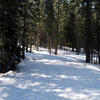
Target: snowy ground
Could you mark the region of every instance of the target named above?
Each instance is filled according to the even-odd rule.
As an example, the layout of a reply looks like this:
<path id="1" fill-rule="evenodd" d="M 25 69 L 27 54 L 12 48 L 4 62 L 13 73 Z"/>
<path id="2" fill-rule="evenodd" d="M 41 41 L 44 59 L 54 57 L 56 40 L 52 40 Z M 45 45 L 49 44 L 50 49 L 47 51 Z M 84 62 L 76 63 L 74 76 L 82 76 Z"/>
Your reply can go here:
<path id="1" fill-rule="evenodd" d="M 87 64 L 84 62 L 85 56 L 81 54 L 79 56 L 74 53 L 70 51 L 67 51 L 59 50 L 59 55 L 56 56 L 52 54 L 53 55 L 49 55 L 46 49 L 41 48 L 40 51 L 34 51 L 34 53 L 29 54 L 26 54 L 26 60 L 22 61 L 19 65 L 19 70 L 16 71 L 18 72 L 9 72 L 4 75 L 0 75 L 0 100 L 100 100 L 100 73 L 99 64 L 98 66 L 89 64 Z"/>

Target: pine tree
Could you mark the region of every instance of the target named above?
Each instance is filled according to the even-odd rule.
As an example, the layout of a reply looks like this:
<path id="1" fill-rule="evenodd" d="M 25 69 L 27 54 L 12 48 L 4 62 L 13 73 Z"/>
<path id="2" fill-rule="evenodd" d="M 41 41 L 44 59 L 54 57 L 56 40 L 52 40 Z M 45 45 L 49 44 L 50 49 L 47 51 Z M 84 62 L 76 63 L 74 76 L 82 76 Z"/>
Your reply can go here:
<path id="1" fill-rule="evenodd" d="M 1 7 L 0 8 L 1 13 L 0 18 L 0 28 L 2 31 L 1 30 L 2 40 L 2 45 L 3 43 L 2 48 L 2 53 L 1 57 L 2 56 L 1 71 L 4 72 L 8 71 L 10 69 L 15 69 L 16 59 L 14 59 L 15 54 L 16 56 L 16 51 L 18 40 L 18 35 L 17 33 L 19 29 L 18 24 L 19 20 L 18 19 L 18 1 L 16 0 L 12 1 L 14 0 L 9 0 L 11 1 L 7 0 L 5 1 L 1 0 L 0 3 Z"/>
<path id="2" fill-rule="evenodd" d="M 68 28 L 69 34 L 68 32 L 69 36 L 69 39 L 71 44 L 72 50 L 73 52 L 75 48 L 75 14 L 74 11 L 75 7 L 74 3 L 75 5 L 75 0 L 71 0 L 70 2 L 69 9 L 69 24 Z"/>
<path id="3" fill-rule="evenodd" d="M 85 29 L 86 33 L 85 35 L 86 37 L 86 42 L 85 46 L 86 56 L 86 62 L 89 63 L 90 63 L 90 55 L 92 51 L 92 40 L 93 40 L 91 28 L 93 27 L 91 27 L 92 23 L 92 18 L 91 20 L 92 16 L 92 2 L 88 0 L 85 0 L 86 6 L 86 21 L 85 19 L 86 27 L 86 31 Z"/>
<path id="4" fill-rule="evenodd" d="M 99 12 L 100 6 L 100 1 L 99 0 L 95 0 L 95 6 L 96 18 L 96 30 L 97 42 L 97 48 L 99 60 L 99 65 L 100 63 L 100 10 Z"/>
<path id="5" fill-rule="evenodd" d="M 53 5 L 54 1 L 52 0 L 47 0 L 46 2 L 45 0 L 46 9 L 45 7 L 46 13 L 45 12 L 46 18 L 46 24 L 47 32 L 48 44 L 48 48 L 50 55 L 51 53 L 51 46 L 52 40 L 54 29 L 54 10 Z"/>

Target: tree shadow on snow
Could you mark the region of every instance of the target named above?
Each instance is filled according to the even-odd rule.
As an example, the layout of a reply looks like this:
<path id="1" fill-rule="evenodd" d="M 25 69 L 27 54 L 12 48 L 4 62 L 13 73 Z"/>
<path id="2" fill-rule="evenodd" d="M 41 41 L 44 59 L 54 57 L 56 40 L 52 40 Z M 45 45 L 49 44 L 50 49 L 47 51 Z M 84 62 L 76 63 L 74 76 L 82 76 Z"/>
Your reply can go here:
<path id="1" fill-rule="evenodd" d="M 20 69 L 20 73 L 18 73 L 15 75 L 9 76 L 2 78 L 1 77 L 0 83 L 3 83 L 3 85 L 0 85 L 0 88 L 4 87 L 4 88 L 0 90 L 0 92 L 1 100 L 14 100 L 14 97 L 18 97 L 17 98 L 16 100 L 97 100 L 98 96 L 100 96 L 100 71 L 97 70 L 99 69 L 88 68 L 88 66 L 85 66 L 84 63 L 78 61 L 80 60 L 75 58 L 77 57 L 61 57 L 58 55 L 59 56 L 44 54 L 37 54 L 37 56 L 34 61 L 34 56 L 32 56 L 27 59 L 20 64 L 19 65 Z M 5 80 L 9 80 L 9 83 L 5 83 L 8 82 L 8 81 Z"/>

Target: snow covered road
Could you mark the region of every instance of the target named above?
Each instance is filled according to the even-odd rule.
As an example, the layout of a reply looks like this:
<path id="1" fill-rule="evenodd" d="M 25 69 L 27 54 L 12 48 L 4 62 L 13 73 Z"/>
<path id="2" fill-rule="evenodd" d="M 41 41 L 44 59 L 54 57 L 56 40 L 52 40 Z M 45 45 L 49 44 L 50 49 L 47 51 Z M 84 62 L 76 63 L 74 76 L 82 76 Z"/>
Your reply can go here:
<path id="1" fill-rule="evenodd" d="M 33 51 L 34 53 L 29 54 L 31 53 L 26 54 L 26 59 L 19 64 L 19 71 L 15 72 L 11 72 L 11 71 L 7 73 L 3 76 L 0 76 L 0 100 L 100 100 L 100 71 L 99 66 L 88 64 L 87 64 L 84 62 L 85 56 L 81 54 L 82 55 L 75 55 L 75 53 L 68 51 L 59 50 L 59 54 L 56 56 L 52 54 L 53 55 L 49 55 L 46 49 L 41 48 L 40 51 Z"/>

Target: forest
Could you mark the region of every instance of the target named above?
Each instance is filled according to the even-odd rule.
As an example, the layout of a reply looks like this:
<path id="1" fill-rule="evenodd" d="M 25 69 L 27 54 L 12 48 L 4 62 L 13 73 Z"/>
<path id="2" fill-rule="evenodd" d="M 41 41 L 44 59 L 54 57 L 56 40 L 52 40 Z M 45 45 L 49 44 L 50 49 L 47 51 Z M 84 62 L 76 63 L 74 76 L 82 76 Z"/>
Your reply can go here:
<path id="1" fill-rule="evenodd" d="M 37 51 L 39 51 L 39 47 L 48 48 L 48 52 L 51 54 L 51 49 L 55 50 L 54 54 L 57 55 L 58 53 L 58 49 L 62 49 L 67 50 L 66 46 L 67 47 L 69 47 L 73 49 L 71 50 L 76 52 L 76 56 L 80 54 L 80 52 L 84 52 L 86 56 L 85 62 L 95 64 L 100 64 L 100 1 L 98 0 L 0 0 L 0 73 L 4 73 L 10 70 L 15 70 L 18 63 L 20 63 L 23 58 L 24 61 L 25 57 L 25 53 L 30 52 L 31 54 L 33 46 L 34 45 L 35 46 Z"/>

